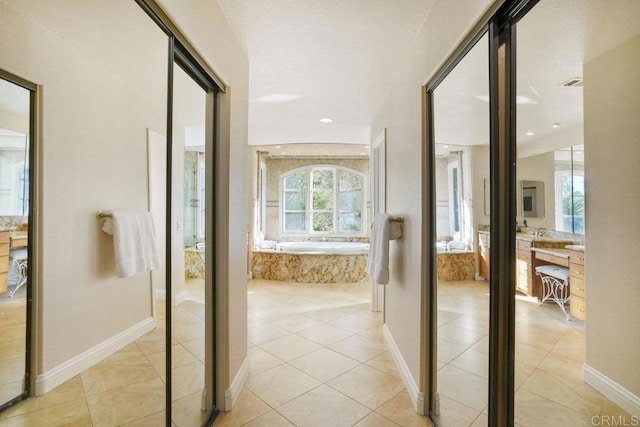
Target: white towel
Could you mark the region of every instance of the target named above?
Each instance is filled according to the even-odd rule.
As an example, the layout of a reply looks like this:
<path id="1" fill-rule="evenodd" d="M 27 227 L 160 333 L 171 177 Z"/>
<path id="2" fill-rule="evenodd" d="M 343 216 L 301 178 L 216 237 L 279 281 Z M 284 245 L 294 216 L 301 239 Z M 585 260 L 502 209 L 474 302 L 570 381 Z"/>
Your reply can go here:
<path id="1" fill-rule="evenodd" d="M 116 275 L 123 278 L 132 276 L 137 273 L 149 271 L 159 268 L 159 258 L 155 238 L 153 220 L 149 212 L 133 211 L 113 211 L 110 218 L 106 218 L 102 230 L 114 236 L 114 246 L 116 265 Z"/>
<path id="2" fill-rule="evenodd" d="M 389 220 L 393 219 L 391 215 L 384 213 L 376 216 L 374 220 L 370 246 L 366 269 L 367 273 L 372 276 L 376 284 L 386 285 L 389 281 L 389 240 L 394 240 L 401 237 L 402 231 L 399 223 Z"/>

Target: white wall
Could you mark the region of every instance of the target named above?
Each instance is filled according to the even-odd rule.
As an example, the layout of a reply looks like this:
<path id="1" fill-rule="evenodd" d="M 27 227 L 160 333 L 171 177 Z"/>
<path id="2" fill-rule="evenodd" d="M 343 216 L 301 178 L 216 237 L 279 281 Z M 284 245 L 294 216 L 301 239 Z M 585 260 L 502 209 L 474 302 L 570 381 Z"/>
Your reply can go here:
<path id="1" fill-rule="evenodd" d="M 0 3 L 0 67 L 42 86 L 41 196 L 38 201 L 42 217 L 39 238 L 41 242 L 41 261 L 39 339 L 37 376 L 46 374 L 84 352 L 152 316 L 150 274 L 139 274 L 127 279 L 115 279 L 112 237 L 102 232 L 95 212 L 116 209 L 148 210 L 147 153 L 146 128 L 164 131 L 166 116 L 166 38 L 133 1 L 109 2 L 52 2 L 8 0 Z"/>
<path id="2" fill-rule="evenodd" d="M 417 155 L 421 150 L 421 88 L 428 80 L 491 3 L 489 0 L 461 0 L 456 2 L 455 14 L 451 12 L 451 1 L 439 0 L 434 5 L 412 48 L 410 54 L 405 63 L 399 63 L 397 77 L 390 85 L 390 90 L 371 125 L 371 140 L 381 133 L 383 128 L 387 127 L 387 211 L 392 214 L 405 216 L 403 238 L 390 244 L 390 282 L 386 289 L 386 325 L 395 341 L 415 383 L 424 391 L 420 379 L 421 269 L 420 256 L 423 246 L 421 239 L 421 218 L 423 207 L 421 196 L 421 156 Z"/>
<path id="3" fill-rule="evenodd" d="M 226 390 L 230 387 L 247 355 L 247 251 L 248 213 L 250 209 L 250 198 L 247 191 L 250 180 L 248 160 L 248 86 L 249 66 L 245 55 L 216 1 L 196 0 L 186 2 L 182 0 L 160 0 L 159 3 L 228 87 L 227 94 L 221 96 L 221 104 L 226 105 L 227 111 L 222 112 L 222 155 L 220 165 L 228 168 L 229 173 L 225 180 L 227 194 L 217 194 L 226 201 L 229 210 L 217 220 L 228 234 L 228 238 L 223 235 L 218 243 L 224 246 L 226 253 L 219 251 L 218 256 L 219 267 L 226 266 L 228 279 L 219 284 L 224 288 L 218 296 L 223 299 L 223 311 L 228 323 L 224 328 L 229 334 L 228 348 L 219 349 L 221 357 L 225 360 L 223 371 Z M 220 173 L 225 173 L 220 167 Z"/>
<path id="4" fill-rule="evenodd" d="M 586 227 L 586 281 L 588 288 L 586 300 L 587 308 L 587 361 L 588 365 L 635 395 L 636 402 L 640 401 L 640 309 L 639 265 L 637 261 L 640 257 L 640 222 L 638 218 L 640 203 L 638 192 L 640 185 L 640 150 L 638 146 L 640 131 L 640 108 L 638 71 L 640 67 L 640 35 L 584 65 L 585 137 Z M 636 411 L 640 413 L 640 406 L 636 406 Z"/>

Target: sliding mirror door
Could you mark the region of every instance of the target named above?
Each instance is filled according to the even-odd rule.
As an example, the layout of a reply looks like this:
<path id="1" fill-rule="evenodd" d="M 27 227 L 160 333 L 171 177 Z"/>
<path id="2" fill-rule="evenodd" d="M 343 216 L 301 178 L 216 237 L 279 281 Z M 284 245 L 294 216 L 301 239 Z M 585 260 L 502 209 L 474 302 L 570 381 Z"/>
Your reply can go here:
<path id="1" fill-rule="evenodd" d="M 431 161 L 434 166 L 435 222 L 434 241 L 430 242 L 437 252 L 435 281 L 437 304 L 437 328 L 434 340 L 436 351 L 434 358 L 437 364 L 432 390 L 437 392 L 438 405 L 432 416 L 441 425 L 469 425 L 476 420 L 486 425 L 486 417 L 483 413 L 487 405 L 489 310 L 490 282 L 489 264 L 490 260 L 489 139 L 489 113 L 488 42 L 484 35 L 433 91 L 434 137 L 435 147 Z"/>
<path id="2" fill-rule="evenodd" d="M 28 375 L 30 371 L 29 343 L 30 325 L 28 302 L 31 294 L 31 278 L 29 274 L 29 236 L 31 183 L 32 179 L 30 164 L 31 159 L 32 119 L 32 101 L 36 93 L 12 82 L 12 76 L 0 72 L 0 81 L 0 327 L 2 331 L 0 339 L 0 406 L 6 405 L 28 392 Z"/>

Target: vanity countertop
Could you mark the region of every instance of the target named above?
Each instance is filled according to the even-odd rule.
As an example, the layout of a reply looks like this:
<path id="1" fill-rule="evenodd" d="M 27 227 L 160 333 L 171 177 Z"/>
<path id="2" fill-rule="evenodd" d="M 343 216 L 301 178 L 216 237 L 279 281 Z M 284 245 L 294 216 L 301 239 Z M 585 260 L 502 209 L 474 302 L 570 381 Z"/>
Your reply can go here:
<path id="1" fill-rule="evenodd" d="M 565 246 L 566 249 L 571 250 L 584 252 L 585 250 L 585 246 L 583 245 L 569 245 Z"/>

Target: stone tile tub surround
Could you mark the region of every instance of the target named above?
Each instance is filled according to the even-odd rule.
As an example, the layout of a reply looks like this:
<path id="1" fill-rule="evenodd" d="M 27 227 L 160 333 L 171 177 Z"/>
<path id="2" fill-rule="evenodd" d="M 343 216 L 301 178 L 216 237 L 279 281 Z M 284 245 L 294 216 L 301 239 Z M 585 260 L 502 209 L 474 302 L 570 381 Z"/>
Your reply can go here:
<path id="1" fill-rule="evenodd" d="M 355 283 L 364 280 L 367 276 L 365 269 L 368 255 L 362 254 L 338 254 L 316 253 L 300 253 L 272 250 L 257 250 L 252 253 L 252 278 L 260 279 L 305 283 Z"/>

